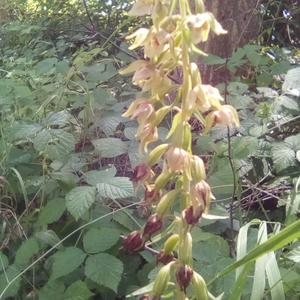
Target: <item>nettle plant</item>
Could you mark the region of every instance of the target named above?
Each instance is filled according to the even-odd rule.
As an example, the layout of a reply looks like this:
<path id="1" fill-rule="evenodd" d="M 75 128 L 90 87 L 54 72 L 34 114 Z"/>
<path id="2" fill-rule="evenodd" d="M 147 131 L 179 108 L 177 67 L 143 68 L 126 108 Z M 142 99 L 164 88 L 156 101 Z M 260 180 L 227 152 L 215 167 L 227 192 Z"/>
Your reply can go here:
<path id="1" fill-rule="evenodd" d="M 155 146 L 148 154 L 146 160 L 135 167 L 133 180 L 138 188 L 143 187 L 145 191 L 144 204 L 154 207 L 154 212 L 141 230 L 131 232 L 123 239 L 123 247 L 130 255 L 146 248 L 152 237 L 161 231 L 165 223 L 170 223 L 171 233 L 167 238 L 162 249 L 157 255 L 157 263 L 163 265 L 155 278 L 150 293 L 139 298 L 157 300 L 166 292 L 171 293 L 177 299 L 207 299 L 211 297 L 204 280 L 193 268 L 192 255 L 192 241 L 191 230 L 207 213 L 211 201 L 214 197 L 206 180 L 205 166 L 203 160 L 192 153 L 192 136 L 190 122 L 191 118 L 196 118 L 202 122 L 205 133 L 216 124 L 227 126 L 239 126 L 237 111 L 231 106 L 222 104 L 223 98 L 218 90 L 210 85 L 202 84 L 200 73 L 197 64 L 191 60 L 193 53 L 205 55 L 197 46 L 200 42 L 206 42 L 211 31 L 219 35 L 227 33 L 211 13 L 206 12 L 202 0 L 189 1 L 185 0 L 136 0 L 129 14 L 133 16 L 151 15 L 153 24 L 151 28 L 140 28 L 127 38 L 134 41 L 129 49 L 142 47 L 144 51 L 144 59 L 134 61 L 126 68 L 120 71 L 121 74 L 134 73 L 132 83 L 142 89 L 137 99 L 133 101 L 123 116 L 136 119 L 139 125 L 136 136 L 140 143 L 140 150 L 148 153 L 148 146 L 159 139 L 158 126 L 166 118 L 171 116 L 172 124 L 166 138 L 166 142 Z M 182 80 L 174 82 L 171 78 L 175 70 L 182 74 Z M 175 204 L 181 208 L 179 213 L 172 209 Z M 152 170 L 158 165 L 161 171 L 157 173 Z"/>

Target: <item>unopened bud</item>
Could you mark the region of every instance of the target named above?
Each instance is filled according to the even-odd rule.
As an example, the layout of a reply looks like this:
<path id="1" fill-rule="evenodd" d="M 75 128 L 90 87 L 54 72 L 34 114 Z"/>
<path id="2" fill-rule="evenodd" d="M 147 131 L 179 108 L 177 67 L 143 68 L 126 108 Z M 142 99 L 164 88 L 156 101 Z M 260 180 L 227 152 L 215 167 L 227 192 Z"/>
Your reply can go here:
<path id="1" fill-rule="evenodd" d="M 157 205 L 156 209 L 156 213 L 160 216 L 163 217 L 168 211 L 170 207 L 176 198 L 178 191 L 177 190 L 173 190 L 167 193 L 162 197 Z"/>
<path id="2" fill-rule="evenodd" d="M 169 170 L 165 170 L 156 178 L 155 183 L 155 188 L 158 190 L 160 190 L 168 183 L 172 176 L 173 175 L 172 172 L 168 171 Z"/>
<path id="3" fill-rule="evenodd" d="M 174 260 L 174 255 L 170 254 L 168 254 L 164 251 L 162 250 L 157 254 L 156 258 L 156 262 L 157 264 L 161 263 L 165 265 L 166 265 L 172 261 Z"/>
<path id="4" fill-rule="evenodd" d="M 191 264 L 192 260 L 192 237 L 190 232 L 188 232 L 188 233 L 181 238 L 180 237 L 178 248 L 178 255 L 181 261 L 186 264 Z"/>
<path id="5" fill-rule="evenodd" d="M 194 206 L 191 206 L 187 208 L 183 211 L 183 217 L 187 224 L 192 225 L 196 225 L 201 217 L 203 212 L 203 209 L 195 209 Z"/>
<path id="6" fill-rule="evenodd" d="M 198 273 L 194 272 L 193 275 L 192 279 L 192 283 L 196 300 L 207 300 L 209 299 L 207 287 L 204 279 Z"/>
<path id="7" fill-rule="evenodd" d="M 199 181 L 206 178 L 206 175 L 204 163 L 202 159 L 199 156 L 193 155 L 191 161 L 191 175 L 194 181 Z"/>
<path id="8" fill-rule="evenodd" d="M 129 253 L 130 254 L 136 253 L 144 248 L 145 242 L 142 237 L 141 233 L 138 231 L 133 231 L 126 236 L 123 241 L 123 249 Z"/>
<path id="9" fill-rule="evenodd" d="M 155 214 L 151 216 L 150 216 L 147 221 L 143 230 L 143 236 L 145 239 L 149 239 L 150 237 L 161 229 L 162 225 L 162 221 L 160 217 L 156 214 Z"/>
<path id="10" fill-rule="evenodd" d="M 162 267 L 157 275 L 154 283 L 153 290 L 152 289 L 153 296 L 160 296 L 163 294 L 167 287 L 168 283 L 170 279 L 171 268 L 174 263 L 175 262 L 170 262 L 170 263 Z"/>
<path id="11" fill-rule="evenodd" d="M 163 248 L 165 253 L 168 254 L 169 254 L 173 251 L 174 251 L 176 246 L 177 246 L 179 240 L 179 236 L 178 234 L 174 234 L 172 235 L 165 241 L 164 246 Z"/>
<path id="12" fill-rule="evenodd" d="M 193 272 L 192 268 L 187 265 L 185 265 L 179 267 L 176 272 L 176 280 L 179 286 L 182 291 L 186 292 L 186 289 L 189 285 L 191 281 L 193 276 Z"/>
<path id="13" fill-rule="evenodd" d="M 166 151 L 169 145 L 167 144 L 161 144 L 153 149 L 150 153 L 148 157 L 148 164 L 151 166 L 157 163 L 161 157 Z"/>
<path id="14" fill-rule="evenodd" d="M 212 198 L 213 200 L 214 198 L 214 197 L 211 191 L 211 189 L 209 185 L 206 181 L 202 180 L 192 186 L 191 190 L 191 194 L 193 198 L 198 200 L 198 202 L 195 206 L 194 204 L 195 208 L 198 205 L 203 205 L 204 209 L 207 211 L 208 208 Z"/>

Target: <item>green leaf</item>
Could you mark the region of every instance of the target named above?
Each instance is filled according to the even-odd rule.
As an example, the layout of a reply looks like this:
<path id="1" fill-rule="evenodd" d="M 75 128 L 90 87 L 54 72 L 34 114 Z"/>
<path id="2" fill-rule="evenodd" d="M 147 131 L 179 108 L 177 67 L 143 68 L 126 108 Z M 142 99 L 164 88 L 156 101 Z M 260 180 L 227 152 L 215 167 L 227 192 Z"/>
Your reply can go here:
<path id="1" fill-rule="evenodd" d="M 17 250 L 15 258 L 15 264 L 20 267 L 23 267 L 28 265 L 29 264 L 32 257 L 39 252 L 39 246 L 35 238 L 28 238 L 30 239 L 24 241 L 18 250 Z"/>
<path id="2" fill-rule="evenodd" d="M 63 298 L 65 287 L 63 283 L 63 282 L 57 280 L 53 281 L 48 281 L 46 285 L 41 288 L 38 294 L 39 298 L 37 299 L 42 300 L 54 300 L 52 299 L 59 300 L 66 300 Z"/>
<path id="3" fill-rule="evenodd" d="M 291 166 L 295 166 L 296 160 L 296 155 L 295 151 L 286 143 L 282 142 L 281 143 L 277 143 L 273 145 L 272 150 L 272 157 L 277 171 L 280 171 L 287 168 Z"/>
<path id="4" fill-rule="evenodd" d="M 231 272 L 239 267 L 246 265 L 247 263 L 255 260 L 263 255 L 272 251 L 275 251 L 283 247 L 289 243 L 300 238 L 300 220 L 298 220 L 288 226 L 277 234 L 271 237 L 265 242 L 257 246 L 253 249 L 246 255 L 234 263 L 228 266 L 213 279 L 210 284 L 217 279 Z"/>
<path id="5" fill-rule="evenodd" d="M 41 61 L 37 63 L 37 65 L 35 67 L 36 72 L 38 75 L 42 75 L 49 72 L 54 68 L 57 63 L 57 59 L 55 58 L 48 58 L 46 59 Z"/>
<path id="6" fill-rule="evenodd" d="M 233 158 L 236 159 L 244 159 L 254 155 L 258 147 L 258 139 L 254 137 L 247 136 L 245 137 L 237 137 L 232 140 Z"/>
<path id="7" fill-rule="evenodd" d="M 60 218 L 63 214 L 65 210 L 65 200 L 60 198 L 49 201 L 46 205 L 40 212 L 38 218 L 38 224 L 43 225 L 45 225 L 53 223 L 59 220 Z"/>
<path id="8" fill-rule="evenodd" d="M 85 186 L 81 186 L 73 189 L 66 195 L 66 205 L 67 209 L 76 220 L 77 220 L 84 215 L 95 201 L 96 193 L 96 188 L 94 187 Z"/>
<path id="9" fill-rule="evenodd" d="M 295 89 L 300 90 L 300 67 L 296 67 L 296 68 L 289 70 L 286 75 L 285 78 L 282 88 L 283 91 L 287 92 L 293 89 Z"/>
<path id="10" fill-rule="evenodd" d="M 210 54 L 207 56 L 202 58 L 201 61 L 202 63 L 211 65 L 215 65 L 224 64 L 226 63 L 226 59 L 220 57 L 215 55 Z"/>
<path id="11" fill-rule="evenodd" d="M 86 261 L 85 268 L 85 275 L 90 279 L 98 284 L 106 287 L 112 290 L 117 294 L 117 289 L 122 277 L 123 270 L 123 266 L 122 262 L 113 256 L 105 253 L 101 253 L 94 255 L 90 256 Z"/>
<path id="12" fill-rule="evenodd" d="M 290 251 L 286 257 L 290 260 L 294 261 L 296 263 L 300 263 L 300 246 L 297 247 L 291 251 Z"/>
<path id="13" fill-rule="evenodd" d="M 127 177 L 108 177 L 102 179 L 102 182 L 100 182 L 96 185 L 97 189 L 98 192 L 101 197 L 113 199 L 118 199 L 122 198 L 133 197 L 134 196 L 134 192 L 133 185 L 129 178 Z"/>
<path id="14" fill-rule="evenodd" d="M 0 272 L 4 269 L 6 269 L 8 265 L 8 259 L 6 255 L 4 255 L 0 250 Z"/>
<path id="15" fill-rule="evenodd" d="M 0 293 L 1 295 L 7 285 L 7 280 L 11 281 L 14 278 L 19 274 L 19 271 L 17 267 L 13 265 L 10 265 L 5 271 L 5 273 L 1 273 L 0 276 Z M 21 277 L 14 281 L 14 282 L 5 292 L 3 297 L 1 297 L 1 300 L 3 300 L 9 297 L 13 297 L 11 298 L 15 299 L 17 298 L 13 298 L 18 294 L 18 291 L 21 285 Z"/>
<path id="16" fill-rule="evenodd" d="M 105 178 L 109 177 L 113 177 L 115 176 L 117 171 L 115 167 L 113 165 L 112 167 L 102 170 L 96 171 L 98 170 L 93 170 L 85 173 L 86 182 L 90 185 L 94 185 L 93 186 L 97 185 L 97 183 L 101 182 L 106 179 Z"/>
<path id="17" fill-rule="evenodd" d="M 83 262 L 86 256 L 86 255 L 81 249 L 73 247 L 69 247 L 59 251 L 53 255 L 53 259 L 54 259 L 52 267 L 52 273 L 50 279 L 50 280 L 54 280 L 70 273 L 77 269 Z"/>
<path id="18" fill-rule="evenodd" d="M 93 140 L 92 142 L 95 148 L 95 152 L 103 157 L 110 158 L 111 158 L 127 153 L 128 149 L 128 143 L 124 142 L 121 140 L 117 138 L 101 138 L 103 139 Z"/>
<path id="19" fill-rule="evenodd" d="M 64 300 L 88 300 L 93 294 L 88 288 L 86 284 L 82 281 L 79 280 L 70 285 L 66 290 L 64 294 Z"/>
<path id="20" fill-rule="evenodd" d="M 120 240 L 120 231 L 116 229 L 104 228 L 99 229 L 95 228 L 91 228 L 83 237 L 83 245 L 86 252 L 91 253 L 96 253 L 108 250 Z"/>
<path id="21" fill-rule="evenodd" d="M 53 246 L 59 242 L 60 240 L 59 238 L 53 230 L 48 230 L 44 231 L 38 232 L 35 234 L 36 239 L 44 246 Z M 62 245 L 60 245 L 56 247 L 59 249 L 62 248 Z"/>

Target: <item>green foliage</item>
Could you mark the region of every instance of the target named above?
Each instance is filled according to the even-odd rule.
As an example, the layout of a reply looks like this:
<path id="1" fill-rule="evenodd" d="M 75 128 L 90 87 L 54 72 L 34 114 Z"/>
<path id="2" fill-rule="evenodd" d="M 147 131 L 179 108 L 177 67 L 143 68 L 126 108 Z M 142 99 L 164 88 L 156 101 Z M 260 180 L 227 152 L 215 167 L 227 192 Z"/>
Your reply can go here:
<path id="1" fill-rule="evenodd" d="M 129 2 L 113 1 L 111 6 L 104 1 L 88 1 L 94 22 L 105 36 L 112 34 L 111 40 L 102 39 L 90 40 L 86 34 L 79 31 L 73 20 L 88 22 L 80 1 L 73 4 L 68 1 L 45 1 L 45 11 L 38 6 L 35 14 L 26 15 L 25 1 L 10 1 L 11 14 L 17 14 L 20 20 L 13 19 L 1 27 L 0 78 L 0 240 L 0 294 L 6 289 L 1 299 L 25 299 L 31 295 L 41 300 L 64 299 L 113 299 L 124 296 L 145 285 L 154 267 L 155 258 L 146 251 L 133 257 L 125 256 L 120 250 L 120 235 L 129 230 L 136 230 L 145 220 L 137 215 L 136 192 L 129 178 L 135 165 L 142 160 L 134 138 L 136 124 L 121 117 L 123 110 L 137 93 L 131 84 L 117 74 L 118 68 L 131 60 L 125 44 L 121 44 L 112 30 L 127 32 L 135 23 L 127 23 L 127 16 L 122 12 Z M 227 101 L 238 109 L 242 124 L 237 132 L 230 132 L 231 154 L 234 165 L 234 175 L 228 159 L 227 129 L 217 128 L 209 135 L 202 135 L 197 125 L 193 131 L 194 152 L 204 157 L 209 169 L 208 180 L 217 199 L 212 203 L 211 214 L 227 216 L 232 204 L 233 229 L 228 219 L 205 219 L 194 231 L 194 265 L 210 283 L 215 294 L 224 293 L 224 299 L 228 299 L 235 283 L 234 270 L 250 263 L 239 280 L 243 289 L 236 288 L 233 296 L 257 299 L 263 294 L 266 299 L 282 299 L 282 288 L 287 299 L 295 299 L 299 293 L 299 242 L 295 242 L 299 231 L 299 222 L 295 223 L 299 211 L 300 141 L 299 130 L 299 55 L 296 51 L 288 52 L 276 47 L 248 45 L 236 51 L 228 61 L 209 55 L 203 62 L 227 67 L 232 81 L 220 87 L 228 92 Z M 232 231 L 242 236 L 245 243 L 242 257 L 234 263 L 235 245 L 229 243 Z M 75 229 L 100 216 L 104 219 L 73 234 Z M 248 228 L 246 234 L 243 226 L 256 218 L 264 221 Z M 282 224 L 283 230 L 274 233 L 272 220 Z M 54 17 L 53 6 L 61 4 L 61 14 Z M 15 277 L 33 262 L 32 267 L 20 277 Z M 254 276 L 255 290 L 248 282 L 249 276 Z M 159 130 L 162 134 L 170 123 L 165 122 Z M 41 260 L 34 262 L 49 249 L 53 249 Z M 158 238 L 152 245 L 155 250 L 161 242 Z M 98 11 L 111 11 L 101 17 Z M 269 55 L 270 51 L 276 54 L 273 60 Z M 133 207 L 119 211 L 128 204 Z M 268 207 L 271 200 L 276 204 Z M 70 234 L 69 239 L 59 242 Z"/>

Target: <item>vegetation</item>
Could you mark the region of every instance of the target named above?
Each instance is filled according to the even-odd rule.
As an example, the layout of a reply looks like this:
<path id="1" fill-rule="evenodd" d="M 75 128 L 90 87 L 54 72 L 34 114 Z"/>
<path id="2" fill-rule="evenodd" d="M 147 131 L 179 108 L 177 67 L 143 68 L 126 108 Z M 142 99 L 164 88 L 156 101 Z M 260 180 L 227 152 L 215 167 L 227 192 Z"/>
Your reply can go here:
<path id="1" fill-rule="evenodd" d="M 144 58 L 141 48 L 128 50 L 132 42 L 124 38 L 141 27 L 151 28 L 151 17 L 133 18 L 127 13 L 136 1 L 111 0 L 105 1 L 15 0 L 0 2 L 0 156 L 0 299 L 126 299 L 152 299 L 143 295 L 151 292 L 152 287 L 149 282 L 155 281 L 162 266 L 156 264 L 158 253 L 174 229 L 171 216 L 180 216 L 181 210 L 178 204 L 171 206 L 160 232 L 155 232 L 137 253 L 127 248 L 124 239 L 131 231 L 138 232 L 144 229 L 148 219 L 157 209 L 153 203 L 145 202 L 143 187 L 136 185 L 136 167 L 147 160 L 147 154 L 140 150 L 135 136 L 138 126 L 136 121 L 121 116 L 140 93 L 140 88 L 132 84 L 131 78 L 119 75 L 119 71 L 134 61 Z M 300 195 L 300 95 L 299 8 L 296 1 L 270 1 L 263 1 L 255 13 L 261 13 L 262 24 L 256 40 L 240 47 L 228 58 L 201 54 L 195 47 L 191 59 L 201 66 L 210 65 L 226 71 L 226 80 L 218 85 L 226 105 L 233 105 L 239 114 L 240 127 L 214 126 L 207 132 L 207 113 L 192 115 L 187 127 L 191 130 L 190 150 L 204 162 L 207 179 L 215 199 L 211 201 L 208 216 L 193 226 L 191 233 L 193 241 L 192 260 L 193 270 L 204 278 L 212 298 L 223 295 L 223 299 L 299 299 L 300 227 L 299 215 Z M 149 152 L 160 144 L 178 141 L 167 138 L 168 132 L 173 130 L 176 111 L 167 112 L 158 127 L 158 142 L 149 145 Z M 184 83 L 180 69 L 174 67 L 169 79 L 176 87 Z M 154 179 L 161 173 L 163 164 L 159 163 L 151 166 Z M 175 299 L 171 282 L 162 299 Z M 170 193 L 175 187 L 172 181 L 164 189 L 164 193 Z M 163 104 L 172 106 L 176 94 L 170 96 Z M 189 285 L 186 295 L 193 300 L 193 289 Z M 173 254 L 180 259 L 180 254 L 175 248 Z"/>

